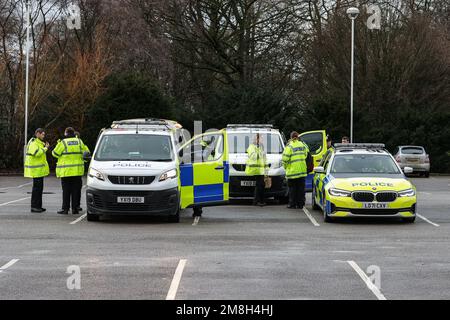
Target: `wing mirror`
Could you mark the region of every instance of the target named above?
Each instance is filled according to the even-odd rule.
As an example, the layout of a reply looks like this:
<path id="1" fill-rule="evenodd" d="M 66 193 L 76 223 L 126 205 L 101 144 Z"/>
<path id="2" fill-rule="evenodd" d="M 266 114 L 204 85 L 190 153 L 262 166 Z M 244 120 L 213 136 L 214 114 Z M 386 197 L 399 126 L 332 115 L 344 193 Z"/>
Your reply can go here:
<path id="1" fill-rule="evenodd" d="M 314 168 L 314 172 L 317 173 L 322 174 L 320 173 L 325 173 L 324 167 L 320 166 Z"/>
<path id="2" fill-rule="evenodd" d="M 403 171 L 405 175 L 406 174 L 412 174 L 413 172 L 413 168 L 409 167 L 404 167 Z"/>

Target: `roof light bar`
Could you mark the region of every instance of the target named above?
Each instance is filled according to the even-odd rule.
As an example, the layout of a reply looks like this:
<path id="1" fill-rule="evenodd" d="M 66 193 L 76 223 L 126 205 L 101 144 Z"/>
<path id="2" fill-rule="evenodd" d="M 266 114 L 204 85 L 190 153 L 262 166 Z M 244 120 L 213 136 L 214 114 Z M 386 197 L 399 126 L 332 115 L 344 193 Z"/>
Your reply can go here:
<path id="1" fill-rule="evenodd" d="M 349 144 L 343 143 L 337 143 L 334 145 L 335 149 L 344 149 L 342 148 L 351 149 L 383 149 L 385 148 L 385 144 L 379 143 L 347 143 Z"/>

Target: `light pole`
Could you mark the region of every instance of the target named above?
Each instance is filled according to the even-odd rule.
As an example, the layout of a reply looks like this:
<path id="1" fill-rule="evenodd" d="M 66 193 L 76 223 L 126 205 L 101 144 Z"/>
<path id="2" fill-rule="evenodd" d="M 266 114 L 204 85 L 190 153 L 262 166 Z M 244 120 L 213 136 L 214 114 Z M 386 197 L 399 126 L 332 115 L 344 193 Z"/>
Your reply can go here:
<path id="1" fill-rule="evenodd" d="M 25 123 L 24 128 L 24 163 L 25 161 L 27 144 L 28 118 L 28 110 L 29 88 L 29 50 L 30 44 L 29 46 L 30 30 L 30 0 L 26 0 L 26 25 L 27 23 L 26 30 L 26 65 L 25 88 L 25 92 L 24 115 L 24 119 Z"/>
<path id="2" fill-rule="evenodd" d="M 352 22 L 352 31 L 351 42 L 352 40 L 351 49 L 351 87 L 350 108 L 350 143 L 353 143 L 353 115 L 354 93 L 354 38 L 355 20 L 358 16 L 360 12 L 358 8 L 352 7 L 347 10 L 347 14 L 351 20 Z"/>

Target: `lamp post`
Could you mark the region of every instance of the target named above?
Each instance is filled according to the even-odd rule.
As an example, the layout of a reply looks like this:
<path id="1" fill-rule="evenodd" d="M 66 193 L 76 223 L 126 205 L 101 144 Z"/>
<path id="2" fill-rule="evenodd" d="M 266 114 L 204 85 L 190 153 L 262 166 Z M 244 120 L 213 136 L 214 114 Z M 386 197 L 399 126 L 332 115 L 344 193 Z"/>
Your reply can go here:
<path id="1" fill-rule="evenodd" d="M 350 108 L 350 143 L 353 143 L 353 115 L 354 93 L 354 38 L 355 20 L 358 16 L 360 12 L 358 8 L 352 7 L 347 10 L 347 14 L 351 20 L 352 24 L 352 31 L 351 42 L 352 40 L 351 49 L 351 87 Z"/>
<path id="2" fill-rule="evenodd" d="M 30 30 L 30 0 L 26 0 L 26 25 L 27 23 L 26 30 L 26 65 L 25 88 L 25 92 L 24 115 L 24 119 L 25 123 L 24 128 L 24 161 L 25 163 L 26 152 L 28 139 L 27 141 L 28 133 L 27 134 L 28 129 L 28 111 L 29 89 L 29 50 L 30 44 L 29 46 Z"/>

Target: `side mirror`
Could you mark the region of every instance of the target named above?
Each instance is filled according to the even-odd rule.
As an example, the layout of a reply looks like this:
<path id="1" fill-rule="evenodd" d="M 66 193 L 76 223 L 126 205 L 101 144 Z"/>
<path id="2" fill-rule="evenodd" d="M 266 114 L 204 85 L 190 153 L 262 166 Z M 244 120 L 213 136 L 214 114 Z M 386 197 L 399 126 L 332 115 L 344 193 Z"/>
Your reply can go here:
<path id="1" fill-rule="evenodd" d="M 182 158 L 184 154 L 184 153 L 183 149 L 180 149 L 178 153 L 179 157 Z"/>
<path id="2" fill-rule="evenodd" d="M 86 161 L 90 161 L 92 157 L 90 153 L 88 152 L 84 152 L 83 155 L 83 160 Z"/>
<path id="3" fill-rule="evenodd" d="M 316 167 L 315 166 L 314 171 L 315 173 L 319 173 L 320 174 L 325 173 L 324 167 L 320 166 Z"/>
<path id="4" fill-rule="evenodd" d="M 404 167 L 403 171 L 405 175 L 406 174 L 410 174 L 413 173 L 414 169 L 413 171 L 413 168 L 409 167 Z"/>

